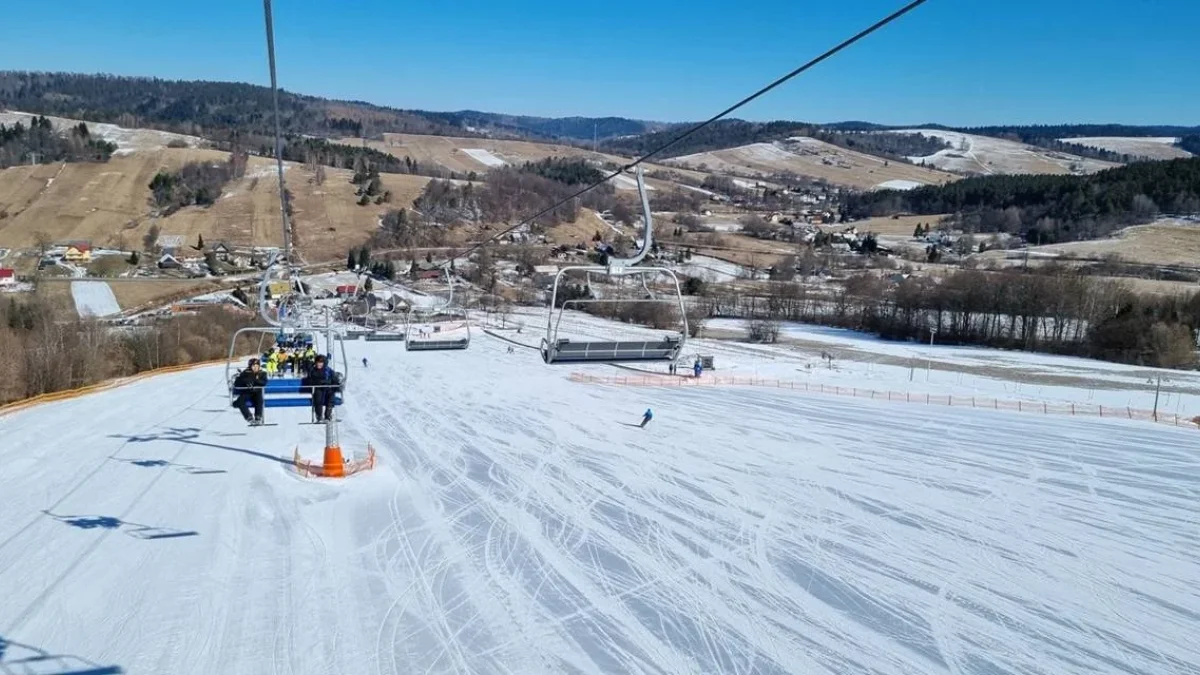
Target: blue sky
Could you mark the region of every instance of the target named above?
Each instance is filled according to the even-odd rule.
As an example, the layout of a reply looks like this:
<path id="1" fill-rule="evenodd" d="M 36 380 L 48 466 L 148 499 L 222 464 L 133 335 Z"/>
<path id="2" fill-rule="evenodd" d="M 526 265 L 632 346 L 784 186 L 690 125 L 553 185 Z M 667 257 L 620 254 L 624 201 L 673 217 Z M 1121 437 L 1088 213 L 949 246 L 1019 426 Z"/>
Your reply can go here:
<path id="1" fill-rule="evenodd" d="M 569 0 L 420 2 L 415 0 L 276 0 L 274 6 L 280 86 L 296 92 L 430 110 L 470 109 L 551 116 L 614 115 L 666 121 L 696 120 L 710 115 L 901 6 L 901 0 L 792 0 L 655 2 L 651 0 Z M 1200 124 L 1200 80 L 1195 30 L 1200 23 L 1200 0 L 931 0 L 915 12 L 738 112 L 745 119 L 788 119 L 823 122 L 854 119 L 899 124 L 934 122 L 953 124 L 1096 122 Z M 0 68 L 89 72 L 268 83 L 261 1 L 211 0 L 195 3 L 134 0 L 107 3 L 41 0 L 8 3 L 0 49 Z"/>

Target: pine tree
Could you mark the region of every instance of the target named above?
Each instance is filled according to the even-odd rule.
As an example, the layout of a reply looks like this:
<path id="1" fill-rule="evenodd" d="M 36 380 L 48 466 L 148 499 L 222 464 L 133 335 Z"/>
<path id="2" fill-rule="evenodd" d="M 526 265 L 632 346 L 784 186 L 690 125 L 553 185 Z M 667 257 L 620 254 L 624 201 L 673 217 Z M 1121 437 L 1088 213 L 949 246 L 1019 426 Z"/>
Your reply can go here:
<path id="1" fill-rule="evenodd" d="M 358 250 L 357 257 L 358 267 L 365 270 L 369 269 L 370 265 L 370 250 L 364 246 Z"/>
<path id="2" fill-rule="evenodd" d="M 357 266 L 355 249 L 350 249 L 348 253 L 347 264 L 347 269 L 353 271 Z"/>

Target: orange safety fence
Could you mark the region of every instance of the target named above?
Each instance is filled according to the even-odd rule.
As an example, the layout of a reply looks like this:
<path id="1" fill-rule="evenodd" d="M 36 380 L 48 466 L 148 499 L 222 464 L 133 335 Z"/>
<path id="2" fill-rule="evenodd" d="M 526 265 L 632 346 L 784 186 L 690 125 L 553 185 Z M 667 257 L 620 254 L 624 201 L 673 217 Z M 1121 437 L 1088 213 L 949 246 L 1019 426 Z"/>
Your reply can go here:
<path id="1" fill-rule="evenodd" d="M 112 389 L 144 379 L 159 375 L 185 371 L 205 366 L 227 363 L 225 358 L 188 364 L 169 366 L 148 370 L 129 376 L 109 380 L 77 388 L 44 394 L 24 399 L 0 406 L 0 417 L 38 405 L 77 398 L 89 394 Z"/>
<path id="2" fill-rule="evenodd" d="M 731 386 L 749 386 L 785 389 L 887 401 L 1048 414 L 1087 416 L 1142 420 L 1180 426 L 1194 426 L 1198 423 L 1191 417 L 1126 407 L 1071 403 L 1058 403 L 1004 400 L 974 396 L 887 391 L 778 379 L 752 377 L 708 376 L 699 378 L 650 375 L 638 376 L 598 376 L 574 372 L 568 378 L 574 382 L 628 386 L 685 387 Z"/>

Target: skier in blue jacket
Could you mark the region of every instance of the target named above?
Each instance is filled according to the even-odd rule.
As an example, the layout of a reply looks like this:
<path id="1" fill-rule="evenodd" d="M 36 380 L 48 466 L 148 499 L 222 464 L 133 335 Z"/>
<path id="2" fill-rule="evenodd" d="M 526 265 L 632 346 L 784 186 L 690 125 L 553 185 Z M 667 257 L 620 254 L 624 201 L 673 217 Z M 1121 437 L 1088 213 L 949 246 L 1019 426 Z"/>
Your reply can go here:
<path id="1" fill-rule="evenodd" d="M 652 409 L 648 408 L 643 414 L 643 418 L 640 424 L 640 428 L 644 428 L 653 417 Z"/>

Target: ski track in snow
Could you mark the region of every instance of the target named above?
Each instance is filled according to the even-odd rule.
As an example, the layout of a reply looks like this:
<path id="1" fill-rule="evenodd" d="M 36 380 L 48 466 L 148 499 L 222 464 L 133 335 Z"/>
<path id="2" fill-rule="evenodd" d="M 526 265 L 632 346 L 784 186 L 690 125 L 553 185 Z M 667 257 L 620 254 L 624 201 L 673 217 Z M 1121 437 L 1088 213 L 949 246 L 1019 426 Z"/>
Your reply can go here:
<path id="1" fill-rule="evenodd" d="M 570 368 L 544 367 L 534 354 L 480 334 L 467 352 L 408 353 L 393 344 L 349 342 L 350 378 L 340 441 L 347 452 L 373 442 L 380 454 L 377 470 L 340 483 L 300 479 L 283 466 L 294 448 L 318 457 L 323 428 L 295 425 L 304 413 L 268 411 L 279 426 L 248 430 L 227 404 L 218 367 L 154 378 L 108 392 L 2 416 L 0 558 L 0 638 L 130 673 L 979 673 L 1200 673 L 1199 533 L 1195 508 L 1200 488 L 1195 432 L 1143 424 L 909 406 L 761 389 L 637 389 L 569 383 Z M 647 430 L 632 427 L 647 404 L 657 413 Z M 13 649 L 0 657 L 0 673 L 13 662 Z"/>

